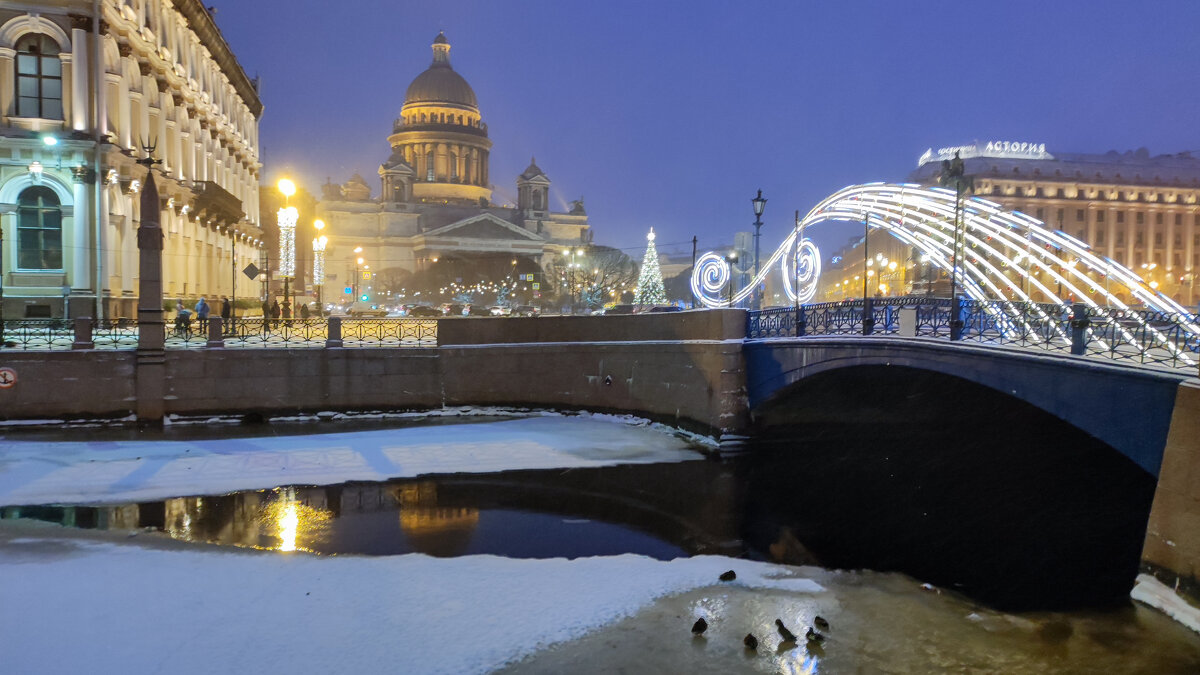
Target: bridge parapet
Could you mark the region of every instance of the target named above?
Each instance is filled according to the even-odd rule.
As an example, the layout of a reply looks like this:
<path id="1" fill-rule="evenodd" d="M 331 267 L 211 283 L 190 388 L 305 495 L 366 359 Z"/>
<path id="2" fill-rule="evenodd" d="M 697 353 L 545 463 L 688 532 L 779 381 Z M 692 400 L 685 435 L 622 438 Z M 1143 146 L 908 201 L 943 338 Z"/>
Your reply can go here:
<path id="1" fill-rule="evenodd" d="M 1140 365 L 1150 365 L 1197 372 L 1200 361 L 1200 315 L 1080 305 L 1066 306 L 1050 303 L 960 300 L 955 308 L 948 298 L 910 296 L 806 305 L 749 312 L 746 336 L 751 339 L 821 335 L 897 335 L 909 337 L 927 337 L 995 345 L 1010 345 L 1096 357 Z M 956 316 L 963 322 L 960 334 L 951 336 L 951 320 Z"/>

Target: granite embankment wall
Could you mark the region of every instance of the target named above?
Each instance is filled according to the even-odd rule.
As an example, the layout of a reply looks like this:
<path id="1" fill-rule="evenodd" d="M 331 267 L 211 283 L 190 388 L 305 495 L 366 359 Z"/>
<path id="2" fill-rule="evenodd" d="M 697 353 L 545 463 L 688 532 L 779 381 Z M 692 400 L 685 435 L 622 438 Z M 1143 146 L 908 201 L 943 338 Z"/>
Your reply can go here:
<path id="1" fill-rule="evenodd" d="M 247 413 L 280 414 L 326 410 L 402 410 L 464 405 L 528 406 L 632 413 L 708 433 L 743 429 L 748 417 L 741 343 L 746 315 L 741 309 L 637 316 L 441 319 L 437 348 L 318 348 L 288 349 L 222 348 L 168 351 L 164 354 L 162 411 L 169 414 Z M 17 384 L 0 392 L 0 418 L 23 419 L 130 415 L 137 409 L 136 352 L 87 350 L 71 352 L 5 352 L 0 363 L 18 372 Z"/>

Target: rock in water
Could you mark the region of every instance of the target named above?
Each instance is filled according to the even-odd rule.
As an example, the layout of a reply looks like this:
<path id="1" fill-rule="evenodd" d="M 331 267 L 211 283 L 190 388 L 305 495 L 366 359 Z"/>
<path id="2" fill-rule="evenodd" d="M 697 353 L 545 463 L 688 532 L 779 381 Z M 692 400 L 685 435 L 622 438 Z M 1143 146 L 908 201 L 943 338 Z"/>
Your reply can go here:
<path id="1" fill-rule="evenodd" d="M 736 573 L 732 569 L 721 574 L 719 578 L 722 581 L 731 581 L 736 579 Z"/>
<path id="2" fill-rule="evenodd" d="M 752 633 L 748 633 L 745 637 L 743 641 L 744 646 L 748 649 L 752 650 L 756 650 L 758 645 L 758 640 Z"/>
<path id="3" fill-rule="evenodd" d="M 707 627 L 707 623 L 704 618 L 699 618 L 694 624 L 691 630 L 694 635 L 698 635 L 703 634 Z"/>
<path id="4" fill-rule="evenodd" d="M 814 619 L 814 624 L 816 628 L 823 630 L 829 630 L 829 624 L 827 620 L 822 617 L 818 615 Z"/>

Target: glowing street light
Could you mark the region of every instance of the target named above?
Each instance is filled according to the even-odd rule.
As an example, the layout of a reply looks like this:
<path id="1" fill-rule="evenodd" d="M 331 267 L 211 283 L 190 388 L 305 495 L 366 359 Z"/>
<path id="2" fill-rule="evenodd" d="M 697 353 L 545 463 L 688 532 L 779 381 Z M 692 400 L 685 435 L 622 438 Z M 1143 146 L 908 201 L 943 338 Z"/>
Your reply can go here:
<path id="1" fill-rule="evenodd" d="M 290 293 L 289 284 L 290 280 L 295 274 L 295 230 L 298 219 L 298 212 L 296 208 L 287 205 L 287 201 L 296 191 L 295 185 L 291 180 L 284 178 L 279 181 L 277 185 L 279 192 L 285 196 L 285 206 L 277 211 L 277 219 L 280 232 L 280 272 L 284 279 L 284 294 L 283 313 L 285 317 L 290 317 Z"/>
<path id="2" fill-rule="evenodd" d="M 313 239 L 313 283 L 315 287 L 318 312 L 320 316 L 323 308 L 321 293 L 325 278 L 325 254 L 328 238 L 320 233 L 326 225 L 322 220 L 316 219 L 313 226 L 319 235 Z"/>

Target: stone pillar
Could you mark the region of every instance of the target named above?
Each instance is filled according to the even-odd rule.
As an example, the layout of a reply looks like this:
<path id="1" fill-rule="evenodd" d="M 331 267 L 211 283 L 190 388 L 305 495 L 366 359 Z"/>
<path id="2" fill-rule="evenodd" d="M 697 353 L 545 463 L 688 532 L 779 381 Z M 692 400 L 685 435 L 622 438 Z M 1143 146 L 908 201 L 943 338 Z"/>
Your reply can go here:
<path id="1" fill-rule="evenodd" d="M 15 49 L 5 47 L 0 49 L 0 115 L 7 117 L 13 115 L 15 111 L 15 103 Z"/>
<path id="2" fill-rule="evenodd" d="M 207 348 L 223 348 L 225 345 L 223 337 L 223 321 L 221 317 L 209 317 Z"/>
<path id="3" fill-rule="evenodd" d="M 325 348 L 335 348 L 343 346 L 341 330 L 341 317 L 334 316 L 327 319 L 327 338 Z"/>
<path id="4" fill-rule="evenodd" d="M 91 77 L 90 62 L 88 58 L 88 51 L 89 38 L 88 31 L 82 23 L 78 28 L 73 27 L 71 34 L 72 49 L 71 108 L 71 128 L 77 131 L 84 131 L 88 129 L 89 116 L 88 112 L 89 106 L 88 84 Z M 91 24 L 89 19 L 86 23 Z"/>
<path id="5" fill-rule="evenodd" d="M 90 289 L 92 284 L 90 255 L 93 248 L 90 244 L 91 237 L 90 216 L 90 186 L 85 181 L 87 169 L 82 166 L 74 170 L 73 201 L 72 253 L 69 283 L 72 288 L 82 291 Z"/>
<path id="6" fill-rule="evenodd" d="M 89 350 L 94 348 L 92 333 L 92 319 L 89 317 L 76 317 L 73 322 L 74 336 L 74 341 L 72 344 L 72 350 Z"/>
<path id="7" fill-rule="evenodd" d="M 72 52 L 62 52 L 59 54 L 61 81 L 61 101 L 64 129 L 74 128 L 75 107 L 74 102 L 77 98 L 75 95 L 74 76 L 72 65 Z"/>
<path id="8" fill-rule="evenodd" d="M 1200 529 L 1196 525 L 1200 520 L 1200 384 L 1192 380 L 1181 383 L 1178 388 L 1142 553 L 1142 573 L 1132 595 L 1136 599 L 1160 609 L 1200 631 Z"/>
<path id="9" fill-rule="evenodd" d="M 165 335 L 163 322 L 162 269 L 163 233 L 160 224 L 159 198 L 151 167 L 141 194 L 141 219 L 137 237 L 140 261 L 138 303 L 137 307 L 139 334 L 136 356 L 136 414 L 139 425 L 161 425 L 165 412 Z"/>

